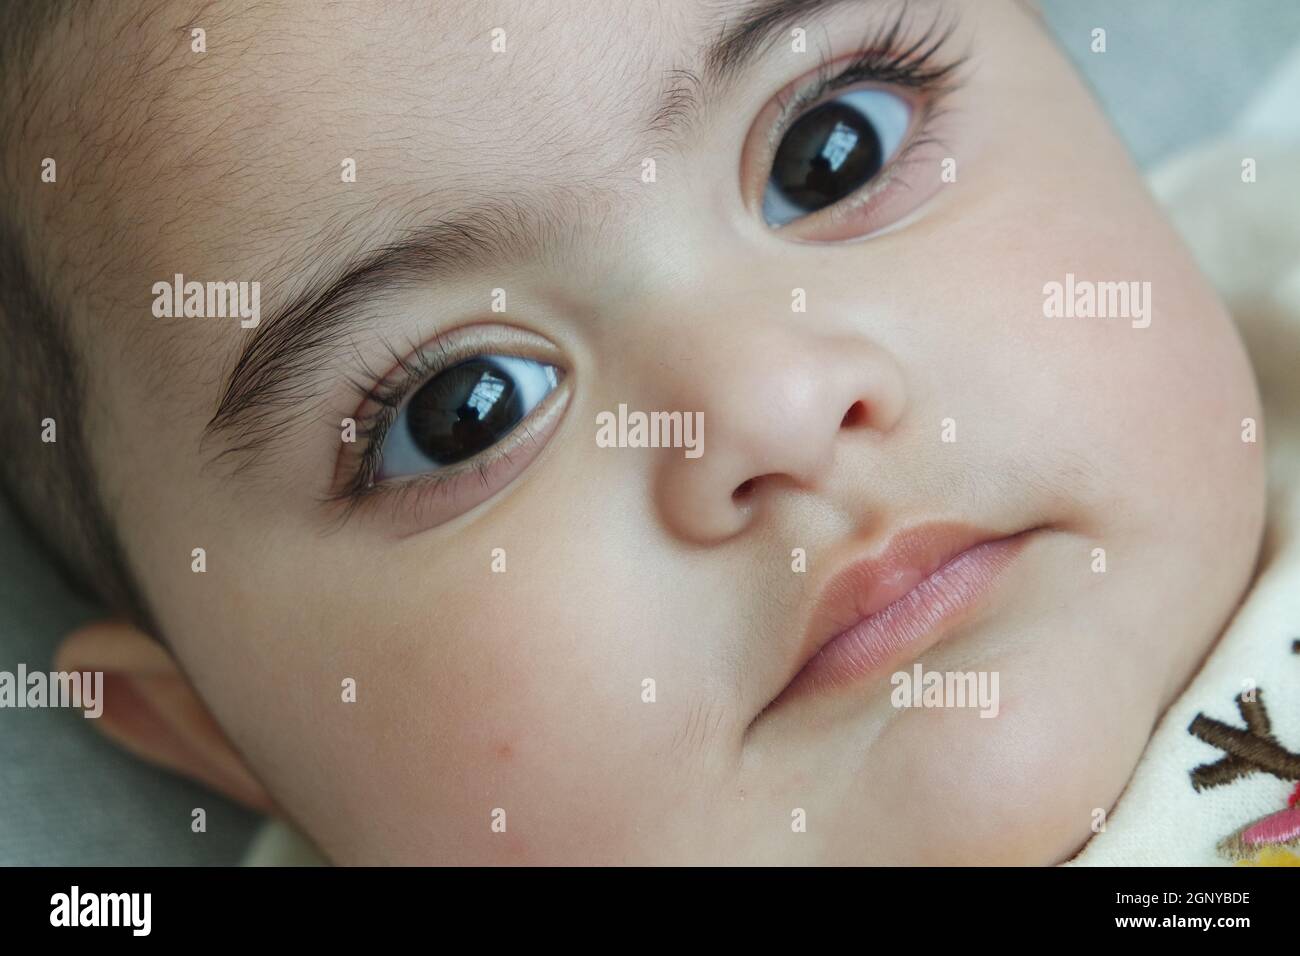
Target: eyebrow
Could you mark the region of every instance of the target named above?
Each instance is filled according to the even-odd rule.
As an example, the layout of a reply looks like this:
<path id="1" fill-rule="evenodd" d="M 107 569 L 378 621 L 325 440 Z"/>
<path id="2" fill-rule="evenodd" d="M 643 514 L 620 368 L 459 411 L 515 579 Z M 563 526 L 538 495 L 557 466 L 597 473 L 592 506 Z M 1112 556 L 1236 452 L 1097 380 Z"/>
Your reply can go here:
<path id="1" fill-rule="evenodd" d="M 540 204 L 493 200 L 449 215 L 417 229 L 409 230 L 366 252 L 362 252 L 297 293 L 254 330 L 222 382 L 220 402 L 203 432 L 203 441 L 220 438 L 222 447 L 216 458 L 238 457 L 245 465 L 271 445 L 291 421 L 305 414 L 306 383 L 331 366 L 330 357 L 376 295 L 543 249 L 567 226 Z M 672 136 L 690 127 L 704 103 L 721 92 L 778 41 L 786 28 L 842 5 L 883 2 L 880 0 L 730 0 L 712 15 L 720 28 L 701 56 L 702 78 L 690 70 L 668 70 L 665 75 L 677 81 L 663 91 L 646 131 Z"/>

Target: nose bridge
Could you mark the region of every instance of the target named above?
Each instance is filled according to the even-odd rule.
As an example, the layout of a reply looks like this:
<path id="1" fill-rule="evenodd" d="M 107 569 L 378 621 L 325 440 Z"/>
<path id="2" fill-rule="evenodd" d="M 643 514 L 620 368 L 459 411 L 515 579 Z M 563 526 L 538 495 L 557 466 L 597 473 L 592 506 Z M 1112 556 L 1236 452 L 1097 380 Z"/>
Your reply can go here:
<path id="1" fill-rule="evenodd" d="M 706 366 L 739 379 L 765 375 L 770 386 L 774 373 L 784 372 L 782 387 L 788 388 L 810 370 L 820 343 L 836 336 L 828 316 L 816 317 L 791 309 L 798 291 L 771 277 L 736 269 L 742 279 L 723 284 L 701 275 L 694 277 L 689 286 L 645 304 L 647 312 L 637 316 L 632 326 L 647 332 L 642 344 L 654 349 L 661 359 L 661 367 L 672 371 L 673 387 L 698 392 L 700 383 L 687 374 L 679 382 L 677 374 Z"/>
<path id="2" fill-rule="evenodd" d="M 795 312 L 770 285 L 762 290 L 753 285 L 732 295 L 716 289 L 693 298 L 639 306 L 670 310 L 630 324 L 644 337 L 636 346 L 655 358 L 639 365 L 650 373 L 639 393 L 655 403 L 657 411 L 698 413 L 703 426 L 702 453 L 695 458 L 669 453 L 654 458 L 656 506 L 673 533 L 697 542 L 716 541 L 741 531 L 765 500 L 796 488 L 817 491 L 833 464 L 837 442 L 848 432 L 870 429 L 887 433 L 901 415 L 905 403 L 901 371 L 888 353 L 862 330 L 854 331 L 846 311 L 840 323 Z"/>
<path id="3" fill-rule="evenodd" d="M 699 411 L 716 434 L 737 441 L 762 440 L 771 430 L 785 427 L 793 411 L 812 401 L 820 375 L 825 375 L 825 335 L 815 331 L 803 315 L 792 313 L 787 302 L 782 315 L 778 289 L 758 288 L 759 283 L 749 282 L 742 287 L 698 289 L 646 305 L 659 314 L 637 318 L 632 325 L 648 333 L 638 346 L 655 354 L 650 391 L 666 410 Z"/>
<path id="4" fill-rule="evenodd" d="M 754 322 L 694 338 L 675 366 L 673 388 L 703 412 L 723 450 L 731 446 L 755 450 L 758 445 L 774 445 L 813 423 L 804 418 L 810 408 L 821 400 L 818 394 L 826 385 L 825 375 L 831 371 L 820 359 L 827 358 L 817 335 L 764 322 Z M 783 460 L 783 470 L 795 468 L 793 455 L 811 450 L 809 442 L 795 442 L 782 453 L 775 446 L 767 450 L 774 467 Z"/>

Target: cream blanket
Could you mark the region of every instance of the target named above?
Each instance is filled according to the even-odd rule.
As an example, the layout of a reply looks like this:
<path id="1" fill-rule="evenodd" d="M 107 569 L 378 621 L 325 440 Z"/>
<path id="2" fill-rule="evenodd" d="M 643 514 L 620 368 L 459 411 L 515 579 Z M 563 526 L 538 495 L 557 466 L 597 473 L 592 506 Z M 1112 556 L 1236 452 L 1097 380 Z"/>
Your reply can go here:
<path id="1" fill-rule="evenodd" d="M 1268 525 L 1258 575 L 1244 603 L 1188 688 L 1163 716 L 1135 772 L 1105 826 L 1071 862 L 1082 865 L 1204 865 L 1238 863 L 1300 866 L 1300 181 L 1300 51 L 1296 52 L 1230 134 L 1184 154 L 1153 173 L 1150 184 L 1239 323 L 1258 377 L 1264 401 L 1264 428 L 1269 467 Z M 1243 162 L 1254 159 L 1255 183 L 1242 182 Z"/>

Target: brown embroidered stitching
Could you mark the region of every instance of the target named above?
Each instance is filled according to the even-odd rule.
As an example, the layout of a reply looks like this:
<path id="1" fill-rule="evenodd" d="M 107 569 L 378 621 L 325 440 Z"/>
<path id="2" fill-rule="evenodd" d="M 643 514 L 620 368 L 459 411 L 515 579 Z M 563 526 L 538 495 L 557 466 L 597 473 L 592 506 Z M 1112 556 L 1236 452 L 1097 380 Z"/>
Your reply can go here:
<path id="1" fill-rule="evenodd" d="M 1253 702 L 1238 696 L 1238 708 L 1246 727 L 1245 731 L 1198 713 L 1188 728 L 1189 733 L 1223 751 L 1225 756 L 1214 762 L 1198 766 L 1190 772 L 1192 785 L 1196 790 L 1223 785 L 1257 771 L 1263 771 L 1284 780 L 1300 780 L 1300 755 L 1284 748 L 1271 733 L 1271 723 L 1262 699 L 1262 691 L 1256 690 Z M 1292 651 L 1300 645 L 1298 640 Z"/>
<path id="2" fill-rule="evenodd" d="M 1219 760 L 1196 767 L 1190 773 L 1193 788 L 1197 791 L 1226 784 L 1257 771 L 1263 771 L 1285 781 L 1300 780 L 1300 755 L 1284 748 L 1272 733 L 1271 722 L 1260 691 L 1256 691 L 1252 700 L 1242 695 L 1237 698 L 1238 709 L 1245 724 L 1245 731 L 1198 713 L 1187 729 L 1190 734 L 1225 752 Z M 1282 859 L 1297 859 L 1282 848 L 1300 846 L 1300 836 L 1277 841 L 1256 831 L 1248 842 L 1245 835 L 1265 823 L 1281 824 L 1295 806 L 1300 791 L 1297 787 L 1284 810 L 1247 824 L 1216 844 L 1219 854 L 1240 864 L 1254 862 L 1264 865 L 1284 865 L 1264 861 L 1268 853 L 1283 854 Z M 1291 652 L 1300 655 L 1300 639 L 1292 639 Z M 1261 843 L 1275 845 L 1261 848 Z"/>

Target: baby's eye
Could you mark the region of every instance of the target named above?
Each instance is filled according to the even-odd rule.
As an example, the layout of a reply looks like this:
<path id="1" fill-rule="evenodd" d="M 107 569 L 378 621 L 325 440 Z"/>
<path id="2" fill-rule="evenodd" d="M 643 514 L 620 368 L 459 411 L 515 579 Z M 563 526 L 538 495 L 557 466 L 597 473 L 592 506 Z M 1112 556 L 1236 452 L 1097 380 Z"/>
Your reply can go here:
<path id="1" fill-rule="evenodd" d="M 768 225 L 776 228 L 835 204 L 872 181 L 895 158 L 903 144 L 912 120 L 912 106 L 898 95 L 875 88 L 851 91 L 810 109 L 789 126 L 778 145 L 762 201 L 762 213 Z"/>
<path id="2" fill-rule="evenodd" d="M 557 368 L 538 361 L 511 356 L 478 355 L 436 373 L 410 397 L 398 413 L 385 438 L 376 481 L 431 472 L 475 457 L 507 437 L 559 385 Z"/>

